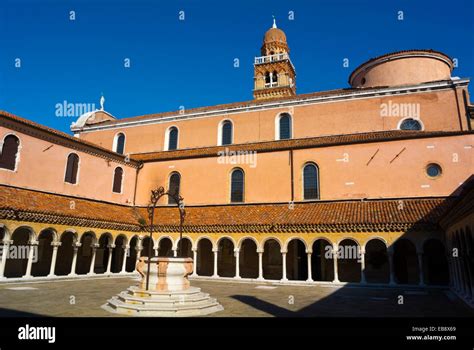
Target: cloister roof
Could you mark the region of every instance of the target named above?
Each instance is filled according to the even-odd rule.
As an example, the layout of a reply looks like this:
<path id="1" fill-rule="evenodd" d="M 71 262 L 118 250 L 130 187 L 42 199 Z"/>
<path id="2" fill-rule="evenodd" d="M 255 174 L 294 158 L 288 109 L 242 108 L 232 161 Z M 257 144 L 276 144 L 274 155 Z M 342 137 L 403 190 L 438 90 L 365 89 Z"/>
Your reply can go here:
<path id="1" fill-rule="evenodd" d="M 318 232 L 341 231 L 393 231 L 428 228 L 437 228 L 438 220 L 451 206 L 455 198 L 417 198 L 374 200 L 363 200 L 298 202 L 292 205 L 285 203 L 191 206 L 186 206 L 185 232 Z M 121 205 L 78 198 L 0 185 L 0 219 L 27 221 L 129 231 L 142 231 L 148 224 L 146 208 Z M 155 212 L 155 230 L 163 232 L 176 231 L 179 220 L 179 212 L 176 206 L 160 206 Z"/>
<path id="2" fill-rule="evenodd" d="M 325 136 L 283 140 L 259 142 L 240 144 L 183 149 L 178 150 L 131 154 L 131 159 L 144 162 L 172 160 L 187 158 L 212 157 L 218 156 L 220 152 L 228 150 L 229 151 L 250 152 L 248 151 L 264 152 L 281 151 L 285 150 L 334 146 L 361 143 L 380 142 L 401 140 L 433 137 L 454 136 L 468 134 L 474 135 L 474 132 L 467 131 L 433 131 L 427 132 L 419 131 L 397 130 L 384 131 Z"/>

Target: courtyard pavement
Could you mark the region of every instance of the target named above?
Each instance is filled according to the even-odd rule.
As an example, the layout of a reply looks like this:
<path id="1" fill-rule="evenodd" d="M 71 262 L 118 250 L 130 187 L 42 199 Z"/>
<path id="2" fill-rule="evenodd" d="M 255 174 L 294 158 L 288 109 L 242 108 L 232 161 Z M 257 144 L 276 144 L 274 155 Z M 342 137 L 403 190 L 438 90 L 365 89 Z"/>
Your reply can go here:
<path id="1" fill-rule="evenodd" d="M 240 283 L 225 281 L 192 280 L 192 285 L 198 287 L 218 300 L 225 309 L 209 317 L 236 317 L 249 316 L 254 317 L 277 316 L 289 317 L 294 316 L 327 317 L 474 317 L 474 311 L 467 306 L 450 292 L 438 289 L 421 290 L 417 289 L 317 286 L 296 286 L 249 283 Z M 100 308 L 109 298 L 137 283 L 137 279 L 130 277 L 112 278 L 19 283 L 0 283 L 0 317 L 19 316 L 57 316 L 61 317 L 118 316 L 108 313 Z"/>

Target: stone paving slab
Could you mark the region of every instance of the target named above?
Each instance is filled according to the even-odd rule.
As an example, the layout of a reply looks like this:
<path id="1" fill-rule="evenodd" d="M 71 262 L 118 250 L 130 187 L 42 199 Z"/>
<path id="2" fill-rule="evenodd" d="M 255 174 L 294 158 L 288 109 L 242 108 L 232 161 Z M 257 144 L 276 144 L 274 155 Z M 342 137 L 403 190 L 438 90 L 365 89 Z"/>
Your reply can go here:
<path id="1" fill-rule="evenodd" d="M 474 317 L 474 311 L 449 292 L 438 289 L 420 290 L 393 288 L 313 286 L 274 285 L 270 288 L 260 286 L 272 286 L 267 284 L 193 280 L 191 285 L 201 288 L 203 292 L 208 293 L 222 304 L 225 310 L 208 316 L 211 317 L 266 317 L 270 316 L 289 317 L 298 316 L 313 317 Z M 124 278 L 109 278 L 89 280 L 69 280 L 28 283 L 0 283 L 0 317 L 17 316 L 33 316 L 88 317 L 92 316 L 109 317 L 122 317 L 107 312 L 100 307 L 113 296 L 138 282 L 135 278 L 128 277 Z M 400 296 L 403 296 L 403 304 L 399 304 Z M 32 287 L 25 289 L 16 287 Z"/>

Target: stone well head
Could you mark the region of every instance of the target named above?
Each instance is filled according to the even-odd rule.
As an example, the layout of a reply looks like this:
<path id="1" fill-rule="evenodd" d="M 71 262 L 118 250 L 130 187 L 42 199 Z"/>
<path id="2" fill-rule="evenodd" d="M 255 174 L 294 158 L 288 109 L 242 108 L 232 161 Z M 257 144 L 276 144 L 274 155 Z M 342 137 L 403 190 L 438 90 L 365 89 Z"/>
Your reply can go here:
<path id="1" fill-rule="evenodd" d="M 187 276 L 193 272 L 193 260 L 189 258 L 155 257 L 150 258 L 149 290 L 153 291 L 177 291 L 189 289 L 190 283 Z M 141 257 L 137 264 L 137 270 L 140 274 L 142 278 L 140 283 L 140 287 L 146 290 L 146 278 L 148 267 L 148 257 Z"/>

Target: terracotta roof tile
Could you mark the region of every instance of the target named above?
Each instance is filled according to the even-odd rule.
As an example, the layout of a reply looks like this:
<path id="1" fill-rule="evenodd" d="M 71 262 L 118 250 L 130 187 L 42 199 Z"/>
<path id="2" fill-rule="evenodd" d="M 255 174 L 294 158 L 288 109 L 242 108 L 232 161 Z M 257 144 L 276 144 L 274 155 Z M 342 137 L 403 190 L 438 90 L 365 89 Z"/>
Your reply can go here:
<path id="1" fill-rule="evenodd" d="M 63 132 L 48 127 L 37 123 L 27 119 L 20 117 L 6 111 L 0 110 L 0 122 L 2 118 L 4 118 L 21 124 L 27 126 L 43 131 L 49 134 L 51 134 L 78 145 L 85 146 L 90 149 L 94 151 L 103 155 L 107 155 L 111 159 L 119 160 L 123 163 L 129 163 L 124 161 L 125 156 L 100 146 L 94 143 L 75 137 Z M 134 163 L 133 159 L 131 163 Z"/>
<path id="2" fill-rule="evenodd" d="M 0 218 L 18 220 L 46 222 L 60 223 L 72 225 L 136 231 L 140 230 L 139 217 L 134 207 L 71 197 L 0 185 Z"/>
<path id="3" fill-rule="evenodd" d="M 184 230 L 188 232 L 281 232 L 289 231 L 304 232 L 335 231 L 407 230 L 413 228 L 437 225 L 438 220 L 452 204 L 454 198 L 421 198 L 417 199 L 348 201 L 325 201 L 295 203 L 292 210 L 288 204 L 258 204 L 191 206 L 186 207 L 186 216 Z M 142 225 L 148 225 L 147 208 L 126 206 L 46 193 L 0 185 L 0 218 L 16 220 L 33 221 L 131 231 L 139 231 L 143 229 Z M 156 231 L 177 231 L 179 220 L 179 212 L 176 206 L 161 206 L 155 212 Z M 75 209 L 71 209 L 71 202 L 75 204 Z"/>
<path id="4" fill-rule="evenodd" d="M 413 131 L 390 130 L 388 131 L 372 132 L 341 135 L 313 137 L 309 138 L 294 139 L 230 145 L 183 149 L 179 150 L 132 154 L 131 158 L 135 160 L 145 162 L 170 160 L 188 158 L 211 157 L 216 157 L 219 153 L 226 150 L 243 152 L 248 151 L 267 152 L 292 149 L 310 148 L 332 146 L 349 144 L 388 141 L 405 139 L 446 136 L 453 136 L 467 134 L 474 134 L 474 132 L 455 132 L 435 131 L 431 132 Z"/>

